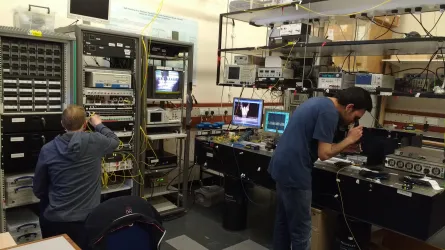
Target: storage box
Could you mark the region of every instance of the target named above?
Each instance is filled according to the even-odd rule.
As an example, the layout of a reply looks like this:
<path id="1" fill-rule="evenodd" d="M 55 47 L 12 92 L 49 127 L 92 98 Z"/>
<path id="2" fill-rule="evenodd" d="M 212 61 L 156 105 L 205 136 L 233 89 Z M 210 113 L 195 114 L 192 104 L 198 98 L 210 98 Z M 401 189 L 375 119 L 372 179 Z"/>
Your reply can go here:
<path id="1" fill-rule="evenodd" d="M 312 229 L 311 250 L 326 250 L 331 249 L 332 244 L 334 235 L 334 231 L 335 221 L 336 215 L 331 215 L 329 211 L 323 211 L 316 208 L 311 208 Z"/>
<path id="2" fill-rule="evenodd" d="M 24 173 L 26 174 L 22 174 L 10 175 L 6 176 L 6 182 L 5 180 L 6 189 L 11 188 L 15 188 L 23 186 L 32 186 L 33 184 L 34 173 Z"/>
<path id="3" fill-rule="evenodd" d="M 6 216 L 6 226 L 7 230 L 11 235 L 18 245 L 19 244 L 24 243 L 41 239 L 42 237 L 38 216 L 29 209 L 25 208 L 19 208 L 11 211 L 7 211 Z"/>
<path id="4" fill-rule="evenodd" d="M 40 200 L 34 195 L 33 190 L 33 186 L 31 185 L 22 185 L 24 186 L 11 187 L 6 189 L 6 205 L 9 206 L 17 206 L 21 204 L 37 203 Z"/>
<path id="5" fill-rule="evenodd" d="M 393 32 L 391 31 L 386 32 L 388 28 L 381 27 L 367 21 L 358 21 L 358 27 L 356 31 L 356 24 L 354 18 L 352 20 L 338 24 L 330 24 L 326 34 L 330 40 L 337 41 L 369 40 L 373 40 L 374 38 L 379 37 L 377 40 L 388 39 L 393 39 Z M 343 66 L 343 70 L 351 70 L 352 72 L 355 66 L 355 71 L 365 71 L 373 73 L 382 73 L 382 62 L 383 56 L 358 56 L 354 57 L 352 53 L 350 59 L 346 60 Z M 393 17 L 386 17 L 388 20 L 380 20 L 376 18 L 376 22 L 385 26 L 389 26 L 395 18 L 393 26 L 395 28 L 398 24 L 399 16 L 395 16 Z M 341 67 L 346 57 L 334 57 L 333 60 L 336 66 Z M 348 69 L 348 63 L 350 66 Z"/>

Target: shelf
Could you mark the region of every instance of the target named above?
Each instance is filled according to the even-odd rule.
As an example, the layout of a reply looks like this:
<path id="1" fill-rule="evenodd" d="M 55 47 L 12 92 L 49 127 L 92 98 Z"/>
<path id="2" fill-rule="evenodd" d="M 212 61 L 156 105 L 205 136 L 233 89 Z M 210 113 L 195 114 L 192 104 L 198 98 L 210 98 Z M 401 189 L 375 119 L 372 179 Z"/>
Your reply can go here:
<path id="1" fill-rule="evenodd" d="M 151 98 L 147 98 L 147 103 L 147 104 L 151 104 L 149 103 L 148 102 L 182 102 L 182 99 L 161 99 Z"/>
<path id="2" fill-rule="evenodd" d="M 326 18 L 326 15 L 343 15 L 349 13 L 360 12 L 366 9 L 370 9 L 383 1 L 338 1 L 316 0 L 304 0 L 301 5 L 314 11 L 312 13 L 302 8 L 296 8 L 294 3 L 284 4 L 245 10 L 241 10 L 229 13 L 222 14 L 221 16 L 249 23 L 258 26 L 268 26 L 272 23 L 279 23 L 304 19 L 315 18 Z M 373 16 L 379 16 L 392 15 L 391 10 L 397 9 L 400 14 L 404 13 L 405 8 L 411 7 L 411 8 L 420 6 L 418 0 L 399 0 L 386 3 L 375 8 L 369 13 Z M 439 1 L 435 0 L 422 0 L 422 5 L 435 6 L 431 9 L 423 9 L 429 11 L 439 11 L 439 6 L 438 5 Z M 316 12 L 324 14 L 322 15 L 316 14 Z M 245 1 L 249 4 L 249 0 Z"/>
<path id="3" fill-rule="evenodd" d="M 383 96 L 392 96 L 409 97 L 424 98 L 441 99 L 445 99 L 445 94 L 436 94 L 428 92 L 420 93 L 409 93 L 393 91 L 386 91 L 382 90 L 379 95 L 377 92 L 370 92 L 371 94 Z M 309 89 L 304 92 L 308 92 L 313 91 L 315 92 L 334 93 L 338 91 L 338 89 L 330 89 L 329 92 L 325 89 L 321 89 L 315 88 L 317 89 Z"/>
<path id="4" fill-rule="evenodd" d="M 188 60 L 188 58 L 180 57 L 173 57 L 165 56 L 155 55 L 151 55 L 150 54 L 149 59 L 153 59 L 168 60 L 175 61 Z"/>
<path id="5" fill-rule="evenodd" d="M 10 205 L 5 205 L 5 209 L 7 209 L 19 207 L 25 206 L 33 204 L 36 204 L 40 202 L 39 200 L 31 200 L 31 201 L 23 203 L 21 203 Z"/>
<path id="6" fill-rule="evenodd" d="M 166 134 L 152 134 L 148 135 L 148 138 L 153 141 L 154 140 L 172 139 L 183 139 L 187 137 L 187 134 L 183 133 L 168 133 Z"/>
<path id="7" fill-rule="evenodd" d="M 293 49 L 291 45 L 278 49 L 280 46 L 247 47 L 241 48 L 222 49 L 219 51 L 234 54 L 248 55 L 255 56 L 261 56 L 266 50 L 274 49 L 275 53 L 279 52 L 283 55 L 287 55 L 292 51 L 292 56 L 295 57 L 311 56 L 312 58 L 313 53 L 317 53 L 317 56 L 349 56 L 347 55 L 355 56 L 408 55 L 432 54 L 440 48 L 445 48 L 445 37 L 429 37 L 427 38 L 391 39 L 379 40 L 351 41 L 344 41 L 321 43 L 297 43 Z"/>
<path id="8" fill-rule="evenodd" d="M 445 99 L 445 94 L 441 94 L 427 93 L 416 93 L 410 94 L 412 93 L 396 92 L 392 92 L 392 96 L 396 96 L 413 97 L 424 98 L 441 99 Z"/>
<path id="9" fill-rule="evenodd" d="M 130 190 L 132 187 L 131 185 L 125 184 L 114 184 L 112 185 L 108 185 L 108 188 L 102 188 L 101 193 L 101 194 L 105 194 L 117 192 L 126 190 Z"/>
<path id="10" fill-rule="evenodd" d="M 147 128 L 151 128 L 166 127 L 180 127 L 183 125 L 180 123 L 173 123 L 171 124 L 149 124 L 148 123 Z"/>
<path id="11" fill-rule="evenodd" d="M 156 169 L 150 169 L 145 171 L 145 174 L 148 175 L 153 175 L 155 174 L 168 172 L 178 167 L 178 165 L 176 164 L 172 164 L 168 165 L 162 166 L 162 168 Z"/>
<path id="12" fill-rule="evenodd" d="M 175 193 L 179 192 L 177 191 L 179 190 L 171 186 L 168 188 L 172 190 L 167 190 L 165 185 L 161 187 L 157 187 L 153 188 L 156 190 L 153 192 L 153 196 L 151 193 L 152 188 L 145 188 L 144 191 L 144 197 L 142 198 L 147 198 L 145 199 L 161 196 L 168 194 Z"/>
<path id="13" fill-rule="evenodd" d="M 382 62 L 386 62 L 391 64 L 395 66 L 411 66 L 417 64 L 421 64 L 423 68 L 424 67 L 429 63 L 429 60 L 425 59 L 426 60 L 414 60 L 416 59 L 410 60 L 400 60 L 400 61 L 396 59 L 397 60 L 391 59 L 383 59 Z M 430 62 L 431 68 L 436 67 L 441 67 L 444 65 L 444 61 L 441 59 L 435 59 Z"/>

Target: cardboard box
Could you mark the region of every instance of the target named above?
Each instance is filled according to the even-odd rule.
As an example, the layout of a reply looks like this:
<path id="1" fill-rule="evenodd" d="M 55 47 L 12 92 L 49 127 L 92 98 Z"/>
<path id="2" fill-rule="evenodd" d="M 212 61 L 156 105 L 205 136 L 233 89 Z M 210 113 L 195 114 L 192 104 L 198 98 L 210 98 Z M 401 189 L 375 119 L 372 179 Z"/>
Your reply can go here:
<path id="1" fill-rule="evenodd" d="M 392 31 L 387 31 L 387 29 L 365 21 L 358 21 L 358 25 L 356 30 L 355 19 L 352 19 L 347 22 L 330 25 L 327 33 L 328 39 L 335 41 L 353 41 L 354 39 L 359 40 L 372 40 L 377 37 L 382 36 L 377 40 L 386 39 L 390 39 L 394 36 Z M 356 71 L 365 71 L 373 73 L 383 73 L 383 61 L 382 63 L 383 56 L 358 56 L 354 57 L 352 53 L 351 59 L 347 59 L 343 67 L 344 70 L 353 71 L 354 66 Z M 336 66 L 341 67 L 346 57 L 334 57 L 333 60 Z M 388 26 L 392 22 L 392 18 L 398 20 L 398 15 L 393 17 L 385 17 L 390 18 Z M 348 67 L 348 62 L 350 66 Z"/>
<path id="2" fill-rule="evenodd" d="M 311 211 L 312 227 L 312 231 L 311 250 L 326 250 L 331 249 L 334 236 L 334 232 L 335 222 L 336 216 L 329 211 L 323 211 L 316 208 L 312 208 Z"/>

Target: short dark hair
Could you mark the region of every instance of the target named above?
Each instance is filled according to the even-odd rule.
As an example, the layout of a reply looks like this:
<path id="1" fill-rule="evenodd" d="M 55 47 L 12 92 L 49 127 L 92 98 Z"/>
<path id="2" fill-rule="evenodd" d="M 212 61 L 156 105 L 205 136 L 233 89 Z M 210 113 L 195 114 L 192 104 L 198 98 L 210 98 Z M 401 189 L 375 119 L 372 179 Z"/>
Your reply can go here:
<path id="1" fill-rule="evenodd" d="M 70 105 L 63 111 L 62 118 L 62 124 L 65 129 L 69 131 L 75 131 L 81 129 L 84 124 L 85 124 L 86 118 L 86 114 L 85 110 L 82 106 L 74 105 Z"/>
<path id="2" fill-rule="evenodd" d="M 350 88 L 338 91 L 335 96 L 335 97 L 340 105 L 347 106 L 348 104 L 352 104 L 354 105 L 354 109 L 358 110 L 363 109 L 369 112 L 371 112 L 373 107 L 372 100 L 370 93 L 366 90 L 362 88 L 358 87 L 350 87 Z"/>

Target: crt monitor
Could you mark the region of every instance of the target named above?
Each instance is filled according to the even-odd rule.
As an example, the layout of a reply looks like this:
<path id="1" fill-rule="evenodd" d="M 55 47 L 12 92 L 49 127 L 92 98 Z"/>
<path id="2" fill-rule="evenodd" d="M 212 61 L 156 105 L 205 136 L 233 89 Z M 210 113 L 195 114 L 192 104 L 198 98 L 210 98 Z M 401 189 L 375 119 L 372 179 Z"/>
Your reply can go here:
<path id="1" fill-rule="evenodd" d="M 183 72 L 173 70 L 161 69 L 156 69 L 153 76 L 154 78 L 153 84 L 153 88 L 154 98 L 171 98 L 176 99 L 181 97 L 182 93 L 182 76 Z"/>
<path id="2" fill-rule="evenodd" d="M 265 112 L 265 116 L 264 131 L 269 132 L 282 134 L 287 126 L 291 115 L 291 113 L 287 111 L 275 110 L 266 110 Z"/>
<path id="3" fill-rule="evenodd" d="M 109 19 L 110 0 L 68 0 L 68 18 L 78 19 L 81 20 L 95 22 L 104 23 L 108 23 Z"/>
<path id="4" fill-rule="evenodd" d="M 229 66 L 228 69 L 228 75 L 227 79 L 230 80 L 240 80 L 241 68 L 240 66 Z"/>
<path id="5" fill-rule="evenodd" d="M 264 101 L 260 99 L 254 99 L 234 98 L 233 104 L 232 121 L 232 125 L 242 126 L 246 127 L 255 128 L 261 128 L 263 111 Z"/>

